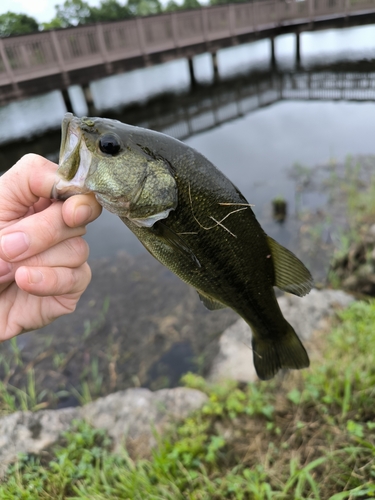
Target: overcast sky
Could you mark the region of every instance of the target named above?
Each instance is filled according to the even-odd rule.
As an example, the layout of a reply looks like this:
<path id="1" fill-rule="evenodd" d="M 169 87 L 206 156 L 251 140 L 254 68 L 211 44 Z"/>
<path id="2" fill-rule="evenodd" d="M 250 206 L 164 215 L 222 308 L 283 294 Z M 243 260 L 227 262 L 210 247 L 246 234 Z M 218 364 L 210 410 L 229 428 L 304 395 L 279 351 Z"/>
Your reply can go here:
<path id="1" fill-rule="evenodd" d="M 5 0 L 0 0 L 0 15 L 8 11 L 19 13 L 24 13 L 36 19 L 39 23 L 51 21 L 55 15 L 55 4 L 64 4 L 64 0 L 10 0 L 10 2 Z M 91 5 L 99 5 L 100 0 L 85 0 Z"/>

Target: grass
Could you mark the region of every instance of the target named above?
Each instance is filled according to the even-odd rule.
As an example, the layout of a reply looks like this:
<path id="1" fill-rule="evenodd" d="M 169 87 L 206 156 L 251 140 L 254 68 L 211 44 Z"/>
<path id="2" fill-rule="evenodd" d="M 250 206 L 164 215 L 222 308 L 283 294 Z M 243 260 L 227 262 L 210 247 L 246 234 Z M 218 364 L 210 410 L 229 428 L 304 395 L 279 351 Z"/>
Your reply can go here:
<path id="1" fill-rule="evenodd" d="M 46 390 L 43 386 L 43 380 L 37 383 L 34 368 L 39 362 L 48 357 L 52 357 L 52 366 L 57 371 L 62 372 L 80 346 L 76 346 L 68 353 L 56 352 L 51 348 L 52 336 L 50 336 L 40 352 L 29 362 L 24 361 L 21 350 L 18 346 L 17 336 L 2 344 L 0 354 L 0 416 L 20 410 L 25 411 L 29 410 L 34 411 L 45 408 L 52 407 L 62 398 L 74 396 L 81 405 L 85 404 L 102 395 L 103 375 L 100 371 L 98 357 L 92 357 L 89 364 L 80 371 L 80 384 L 76 387 L 64 387 L 59 391 Z M 84 328 L 82 341 L 87 342 L 94 333 L 104 326 L 109 307 L 109 297 L 104 297 L 102 307 L 92 321 L 86 320 L 83 326 Z"/>
<path id="2" fill-rule="evenodd" d="M 309 168 L 296 164 L 291 170 L 291 176 L 296 182 L 296 210 L 301 223 L 300 242 L 300 247 L 302 259 L 312 272 L 314 276 L 318 276 L 317 282 L 323 284 L 328 283 L 336 288 L 341 286 L 347 275 L 343 278 L 341 273 L 336 271 L 336 264 L 346 257 L 353 249 L 364 241 L 363 237 L 370 226 L 375 223 L 375 179 L 373 175 L 375 163 L 375 157 L 370 155 L 359 157 L 348 156 L 343 164 L 332 160 L 326 165 Z M 303 194 L 313 194 L 322 196 L 321 204 L 318 209 L 312 209 L 302 205 Z"/>
<path id="3" fill-rule="evenodd" d="M 240 386 L 229 382 L 220 386 L 211 386 L 199 376 L 189 374 L 184 377 L 185 385 L 205 391 L 210 398 L 202 409 L 192 415 L 162 438 L 150 458 L 134 460 L 124 451 L 116 455 L 112 453 L 112 443 L 103 431 L 94 429 L 84 422 L 77 422 L 56 447 L 41 457 L 24 456 L 11 466 L 0 488 L 0 499 L 101 499 L 220 500 L 224 498 L 233 500 L 306 499 L 336 500 L 375 497 L 375 314 L 375 301 L 355 303 L 341 313 L 332 331 L 319 336 L 313 341 L 322 347 L 324 355 L 317 356 L 310 369 L 290 374 L 273 381 Z"/>

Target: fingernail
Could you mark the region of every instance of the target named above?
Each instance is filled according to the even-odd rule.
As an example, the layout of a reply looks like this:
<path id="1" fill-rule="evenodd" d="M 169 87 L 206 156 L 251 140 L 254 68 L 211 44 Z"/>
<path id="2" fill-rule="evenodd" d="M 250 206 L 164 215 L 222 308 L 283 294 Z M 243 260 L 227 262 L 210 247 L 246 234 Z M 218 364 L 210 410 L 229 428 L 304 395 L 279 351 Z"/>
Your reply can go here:
<path id="1" fill-rule="evenodd" d="M 1 237 L 0 243 L 2 250 L 7 258 L 12 259 L 24 253 L 28 249 L 30 245 L 28 236 L 22 232 L 17 232 L 13 233 L 7 234 Z"/>
<path id="2" fill-rule="evenodd" d="M 43 279 L 43 275 L 40 271 L 35 269 L 29 268 L 28 273 L 28 279 L 29 283 L 34 284 L 40 283 Z"/>
<path id="3" fill-rule="evenodd" d="M 0 259 L 0 277 L 6 276 L 6 275 L 10 273 L 12 268 L 10 264 L 7 262 Z"/>
<path id="4" fill-rule="evenodd" d="M 92 210 L 91 206 L 87 205 L 81 205 L 75 210 L 74 219 L 75 225 L 79 226 L 80 225 L 85 224 L 83 223 L 88 222 L 92 214 Z"/>

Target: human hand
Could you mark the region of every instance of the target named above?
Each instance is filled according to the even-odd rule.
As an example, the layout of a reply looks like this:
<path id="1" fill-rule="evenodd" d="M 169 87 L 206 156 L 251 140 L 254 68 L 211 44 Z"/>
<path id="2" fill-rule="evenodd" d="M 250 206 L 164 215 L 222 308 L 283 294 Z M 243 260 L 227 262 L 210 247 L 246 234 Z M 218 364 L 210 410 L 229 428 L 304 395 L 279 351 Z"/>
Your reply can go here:
<path id="1" fill-rule="evenodd" d="M 51 191 L 56 178 L 57 165 L 38 155 L 28 154 L 0 178 L 0 342 L 24 332 L 45 326 L 60 316 L 73 312 L 80 297 L 90 282 L 91 272 L 86 260 L 89 252 L 88 246 L 82 237 L 86 231 L 85 225 L 98 217 L 102 209 L 93 195 L 76 195 L 63 202 L 50 200 Z"/>

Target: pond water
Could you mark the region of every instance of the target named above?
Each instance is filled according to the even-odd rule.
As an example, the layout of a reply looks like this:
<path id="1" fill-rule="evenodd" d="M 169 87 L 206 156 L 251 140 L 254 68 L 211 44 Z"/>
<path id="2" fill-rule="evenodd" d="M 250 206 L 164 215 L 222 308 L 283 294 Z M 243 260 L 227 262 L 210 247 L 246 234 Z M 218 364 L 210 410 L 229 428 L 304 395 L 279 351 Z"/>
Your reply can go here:
<path id="1" fill-rule="evenodd" d="M 277 69 L 270 69 L 270 44 L 267 40 L 218 51 L 218 63 L 221 82 L 213 83 L 211 56 L 205 53 L 193 60 L 199 87 L 191 90 L 187 62 L 182 60 L 100 80 L 90 85 L 99 116 L 118 117 L 123 121 L 169 132 L 204 154 L 238 186 L 251 204 L 264 229 L 278 241 L 299 254 L 299 222 L 296 214 L 297 206 L 316 211 L 326 200 L 325 195 L 318 192 L 297 194 L 295 181 L 288 173 L 296 163 L 308 166 L 322 165 L 333 159 L 341 162 L 348 155 L 375 154 L 375 88 L 373 74 L 375 55 L 375 26 L 301 34 L 302 68 L 295 68 L 295 37 L 290 35 L 276 38 Z M 199 357 L 212 337 L 235 319 L 235 313 L 220 311 L 210 314 L 201 307 L 193 290 L 179 287 L 179 281 L 148 261 L 140 243 L 116 216 L 104 211 L 101 217 L 90 226 L 86 237 L 89 242 L 94 273 L 93 284 L 83 298 L 75 314 L 57 321 L 36 335 L 29 332 L 18 339 L 25 355 L 34 360 L 52 342 L 53 354 L 37 367 L 36 376 L 43 388 L 53 371 L 57 377 L 53 389 L 71 384 L 78 388 L 83 364 L 88 376 L 90 363 L 99 360 L 102 373 L 108 373 L 107 358 L 113 365 L 113 356 L 118 355 L 119 377 L 115 385 L 110 381 L 97 395 L 127 387 L 137 380 L 139 384 L 155 388 L 165 385 L 176 385 L 181 374 L 192 367 L 185 364 L 194 357 Z M 66 109 L 60 93 L 56 92 L 0 108 L 0 165 L 5 171 L 23 154 L 35 151 L 57 161 L 60 137 L 59 127 Z M 288 201 L 288 217 L 283 225 L 272 220 L 271 199 L 283 196 Z M 88 114 L 79 86 L 69 90 L 76 115 Z M 104 326 L 99 312 L 104 299 L 114 290 Z M 354 80 L 357 88 L 347 101 L 342 87 Z M 56 353 L 72 361 L 63 369 L 56 369 Z M 318 90 L 329 80 L 332 88 Z M 314 94 L 305 84 L 314 81 Z M 107 258 L 105 270 L 98 258 Z M 82 348 L 77 349 L 77 341 L 82 341 Z"/>
<path id="2" fill-rule="evenodd" d="M 267 232 L 296 251 L 293 235 L 295 228 L 292 216 L 282 226 L 272 221 L 270 203 L 275 196 L 283 196 L 288 202 L 289 215 L 294 215 L 295 184 L 287 175 L 288 168 L 297 162 L 310 166 L 333 159 L 342 160 L 349 154 L 374 154 L 375 102 L 365 100 L 361 102 L 274 99 L 274 105 L 256 108 L 252 112 L 186 138 L 185 142 L 205 155 L 237 185 L 241 188 Z M 92 83 L 91 87 L 96 108 L 103 117 L 131 103 L 145 103 L 148 99 L 163 93 L 186 95 L 190 87 L 187 60 L 181 60 L 114 76 Z M 58 127 L 66 109 L 61 96 L 57 91 L 47 95 L 11 104 L 0 109 L 0 157 L 3 168 L 8 168 L 17 156 L 8 156 L 7 142 L 39 133 L 39 139 L 21 139 L 22 152 L 35 151 L 55 159 L 58 149 L 57 139 L 43 141 L 42 132 Z M 365 27 L 301 34 L 301 55 L 303 68 L 307 70 L 317 64 L 323 65 L 328 69 L 340 60 L 356 62 L 375 59 L 375 25 Z M 218 63 L 221 80 L 235 82 L 255 71 L 262 71 L 272 77 L 270 67 L 270 44 L 268 39 L 219 51 Z M 143 247 L 114 215 L 105 213 L 89 227 L 87 238 L 91 248 L 91 258 L 114 255 L 121 249 L 133 255 L 143 251 Z M 286 35 L 276 38 L 276 57 L 279 71 L 294 71 L 295 35 Z M 213 77 L 210 54 L 195 57 L 194 66 L 198 82 L 209 85 Z M 76 115 L 84 115 L 88 111 L 79 87 L 71 87 L 70 94 Z M 307 201 L 313 207 L 320 201 L 312 197 Z M 128 122 L 126 108 L 122 110 L 121 119 Z M 197 98 L 196 107 L 202 106 L 202 101 Z M 195 99 L 192 93 L 190 105 Z"/>

